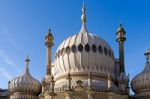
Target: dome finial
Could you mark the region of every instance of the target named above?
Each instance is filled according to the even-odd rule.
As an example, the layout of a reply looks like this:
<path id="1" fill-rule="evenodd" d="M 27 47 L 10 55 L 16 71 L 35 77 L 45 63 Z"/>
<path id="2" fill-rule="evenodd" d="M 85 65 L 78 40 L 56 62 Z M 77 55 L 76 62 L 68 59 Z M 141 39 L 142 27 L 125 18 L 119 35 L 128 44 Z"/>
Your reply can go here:
<path id="1" fill-rule="evenodd" d="M 149 48 L 146 48 L 146 52 L 144 54 L 146 57 L 147 62 L 149 62 L 149 57 L 150 53 L 148 49 Z"/>
<path id="2" fill-rule="evenodd" d="M 82 11 L 82 15 L 81 19 L 83 24 L 87 23 L 86 22 L 86 10 L 84 2 L 83 3 Z"/>
<path id="3" fill-rule="evenodd" d="M 84 3 L 83 1 L 82 13 L 81 17 L 82 25 L 80 32 L 81 33 L 87 33 L 86 24 L 86 8 Z"/>
<path id="4" fill-rule="evenodd" d="M 119 27 L 122 27 L 122 21 L 120 21 Z"/>
<path id="5" fill-rule="evenodd" d="M 30 60 L 28 54 L 25 60 L 26 64 L 25 74 L 30 75 L 29 68 L 29 66 L 28 68 Z"/>

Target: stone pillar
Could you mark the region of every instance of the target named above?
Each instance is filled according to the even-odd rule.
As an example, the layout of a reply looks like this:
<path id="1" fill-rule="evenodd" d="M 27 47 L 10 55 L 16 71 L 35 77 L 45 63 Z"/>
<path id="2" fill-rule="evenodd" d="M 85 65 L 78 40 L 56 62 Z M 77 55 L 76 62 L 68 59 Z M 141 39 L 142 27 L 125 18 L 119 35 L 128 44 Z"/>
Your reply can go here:
<path id="1" fill-rule="evenodd" d="M 53 75 L 52 75 L 50 83 L 50 92 L 54 93 L 54 87 L 55 83 Z"/>
<path id="2" fill-rule="evenodd" d="M 66 78 L 68 82 L 67 85 L 67 91 L 71 91 L 71 81 L 72 79 L 69 71 L 67 78 Z"/>
<path id="3" fill-rule="evenodd" d="M 112 86 L 112 80 L 111 75 L 108 75 L 108 90 L 111 90 Z"/>
<path id="4" fill-rule="evenodd" d="M 91 71 L 89 71 L 88 84 L 88 89 L 91 90 L 92 90 L 92 76 Z"/>

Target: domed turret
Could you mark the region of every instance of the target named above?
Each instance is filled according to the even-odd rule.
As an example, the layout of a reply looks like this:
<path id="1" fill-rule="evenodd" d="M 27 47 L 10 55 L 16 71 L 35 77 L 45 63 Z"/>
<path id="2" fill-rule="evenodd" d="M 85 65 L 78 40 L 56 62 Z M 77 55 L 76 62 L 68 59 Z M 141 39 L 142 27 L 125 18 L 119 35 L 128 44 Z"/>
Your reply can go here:
<path id="1" fill-rule="evenodd" d="M 131 87 L 133 91 L 134 91 L 136 96 L 149 96 L 150 94 L 150 64 L 149 59 L 150 51 L 149 53 L 148 48 L 144 54 L 146 56 L 146 60 L 148 61 L 146 61 L 144 70 L 139 74 L 134 77 L 131 83 Z"/>
<path id="2" fill-rule="evenodd" d="M 10 99 L 24 99 L 22 98 L 31 99 L 36 99 L 39 95 L 41 92 L 41 86 L 40 82 L 32 77 L 29 71 L 29 66 L 28 68 L 29 64 L 30 61 L 28 57 L 27 58 L 25 61 L 26 61 L 26 66 L 25 71 L 22 75 L 17 77 L 10 81 L 9 85 L 9 89 L 11 96 L 10 94 Z"/>

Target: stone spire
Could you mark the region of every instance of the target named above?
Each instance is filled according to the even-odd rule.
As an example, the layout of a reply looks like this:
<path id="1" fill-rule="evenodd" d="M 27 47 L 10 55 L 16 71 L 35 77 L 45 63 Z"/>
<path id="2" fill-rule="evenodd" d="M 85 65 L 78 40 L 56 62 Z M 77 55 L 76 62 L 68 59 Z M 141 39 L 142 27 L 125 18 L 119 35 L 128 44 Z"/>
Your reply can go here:
<path id="1" fill-rule="evenodd" d="M 26 66 L 24 74 L 29 75 L 30 75 L 29 68 L 29 64 L 30 60 L 28 55 L 25 60 L 26 64 Z"/>
<path id="2" fill-rule="evenodd" d="M 87 33 L 86 24 L 86 8 L 83 2 L 82 12 L 81 19 L 82 23 L 82 25 L 81 29 L 79 33 Z"/>

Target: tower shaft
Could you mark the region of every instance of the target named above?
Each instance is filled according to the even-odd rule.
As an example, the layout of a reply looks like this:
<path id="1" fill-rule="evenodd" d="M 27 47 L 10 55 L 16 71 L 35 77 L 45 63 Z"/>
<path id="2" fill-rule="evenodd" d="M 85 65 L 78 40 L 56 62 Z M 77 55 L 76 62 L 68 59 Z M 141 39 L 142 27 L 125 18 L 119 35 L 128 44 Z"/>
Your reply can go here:
<path id="1" fill-rule="evenodd" d="M 46 55 L 46 60 L 47 58 L 46 62 L 47 66 L 46 73 L 47 75 L 51 75 L 51 46 L 47 46 L 46 51 L 47 52 Z"/>
<path id="2" fill-rule="evenodd" d="M 121 41 L 119 43 L 119 56 L 120 68 L 120 72 L 125 72 L 124 59 L 124 43 L 125 42 Z"/>

